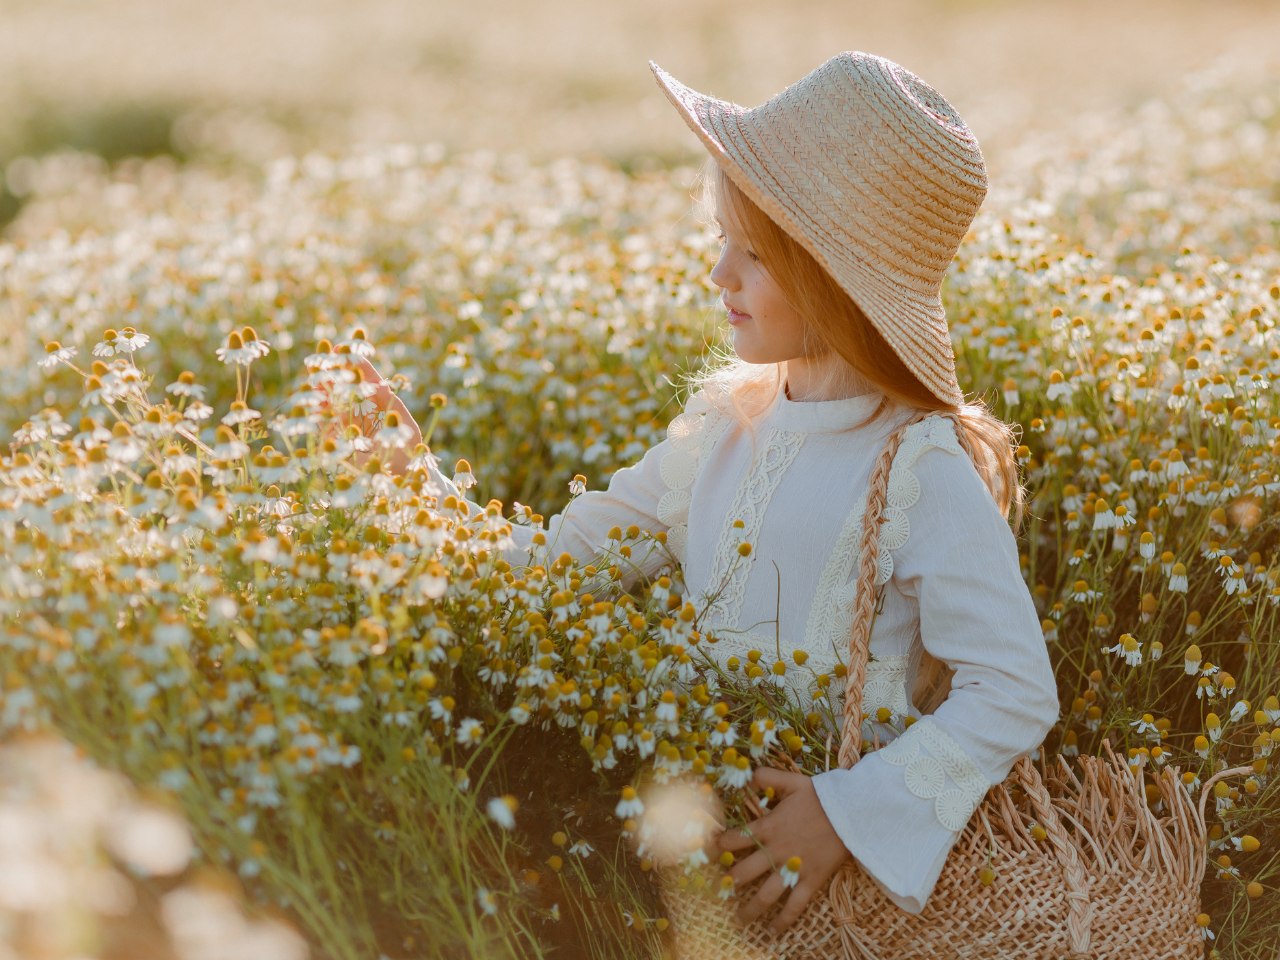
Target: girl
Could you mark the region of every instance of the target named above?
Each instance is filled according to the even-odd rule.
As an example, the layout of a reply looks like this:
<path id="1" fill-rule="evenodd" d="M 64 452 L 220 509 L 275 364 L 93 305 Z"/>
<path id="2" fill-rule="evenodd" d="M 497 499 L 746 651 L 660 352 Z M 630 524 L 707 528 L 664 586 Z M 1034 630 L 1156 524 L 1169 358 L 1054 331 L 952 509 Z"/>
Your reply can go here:
<path id="1" fill-rule="evenodd" d="M 760 769 L 754 783 L 775 789 L 781 800 L 749 830 L 723 831 L 718 847 L 742 854 L 731 872 L 740 887 L 798 855 L 803 867 L 792 891 L 775 872 L 738 914 L 747 923 L 788 895 L 772 927 L 784 929 L 849 856 L 905 911 L 920 912 L 956 838 L 987 791 L 1041 741 L 1059 713 L 1054 679 L 1006 517 L 1021 507 L 1009 429 L 980 406 L 963 402 L 940 296 L 942 279 L 986 192 L 986 173 L 976 140 L 948 102 L 915 76 L 889 60 L 846 52 L 751 111 L 695 93 L 654 67 L 660 85 L 715 159 L 703 184 L 724 244 L 712 274 L 731 324 L 735 361 L 703 377 L 701 388 L 642 462 L 614 474 L 606 491 L 585 493 L 548 523 L 547 542 L 585 561 L 597 555 L 613 525 L 664 531 L 720 660 L 755 649 L 805 653 L 819 674 L 845 661 L 859 561 L 857 547 L 871 467 L 890 434 L 911 421 L 892 466 L 877 564 L 879 592 L 864 690 L 867 731 L 895 744 L 846 769 L 810 776 Z M 534 530 L 516 526 L 509 562 L 525 564 Z M 375 400 L 413 422 L 384 384 Z M 459 490 L 436 471 L 433 478 L 449 494 Z M 744 540 L 754 547 L 744 563 L 737 552 Z"/>

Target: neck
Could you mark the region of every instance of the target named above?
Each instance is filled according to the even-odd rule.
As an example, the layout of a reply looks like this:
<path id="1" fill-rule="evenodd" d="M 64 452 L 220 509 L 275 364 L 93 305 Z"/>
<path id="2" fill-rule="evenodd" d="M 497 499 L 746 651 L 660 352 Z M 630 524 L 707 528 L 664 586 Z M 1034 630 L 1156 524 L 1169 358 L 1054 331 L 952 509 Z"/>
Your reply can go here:
<path id="1" fill-rule="evenodd" d="M 829 353 L 813 357 L 798 357 L 785 362 L 785 392 L 790 401 L 811 402 L 844 399 L 874 392 L 872 386 L 854 373 L 847 363 L 834 354 Z"/>

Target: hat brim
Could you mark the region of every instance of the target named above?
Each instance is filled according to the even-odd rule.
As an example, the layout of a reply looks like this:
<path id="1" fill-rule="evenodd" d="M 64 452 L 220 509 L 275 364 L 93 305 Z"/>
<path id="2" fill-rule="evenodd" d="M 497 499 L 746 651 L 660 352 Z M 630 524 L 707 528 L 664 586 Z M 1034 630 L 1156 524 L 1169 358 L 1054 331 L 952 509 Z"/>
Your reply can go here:
<path id="1" fill-rule="evenodd" d="M 882 272 L 875 288 L 848 275 L 848 271 L 838 267 L 778 197 L 786 196 L 783 186 L 770 176 L 768 163 L 754 154 L 741 123 L 745 110 L 737 105 L 691 90 L 650 60 L 649 65 L 664 93 L 711 155 L 739 189 L 805 249 L 831 275 L 880 332 L 906 366 L 929 391 L 945 404 L 960 405 L 966 401 L 957 381 L 952 344 L 940 295 L 927 295 Z"/>

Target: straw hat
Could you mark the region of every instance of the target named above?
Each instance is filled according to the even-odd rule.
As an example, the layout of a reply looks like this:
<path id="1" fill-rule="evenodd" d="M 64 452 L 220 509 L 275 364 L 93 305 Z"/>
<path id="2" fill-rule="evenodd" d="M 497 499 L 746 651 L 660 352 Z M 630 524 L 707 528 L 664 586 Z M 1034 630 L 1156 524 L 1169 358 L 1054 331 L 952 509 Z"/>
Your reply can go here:
<path id="1" fill-rule="evenodd" d="M 943 277 L 986 194 L 986 168 L 977 140 L 952 106 L 931 87 L 897 63 L 858 51 L 838 55 L 760 106 L 750 109 L 696 93 L 650 62 L 661 88 L 735 183 L 776 222 L 807 249 L 855 301 L 913 373 L 943 402 L 960 405 L 964 399 L 956 378 L 953 349 L 940 296 Z"/>

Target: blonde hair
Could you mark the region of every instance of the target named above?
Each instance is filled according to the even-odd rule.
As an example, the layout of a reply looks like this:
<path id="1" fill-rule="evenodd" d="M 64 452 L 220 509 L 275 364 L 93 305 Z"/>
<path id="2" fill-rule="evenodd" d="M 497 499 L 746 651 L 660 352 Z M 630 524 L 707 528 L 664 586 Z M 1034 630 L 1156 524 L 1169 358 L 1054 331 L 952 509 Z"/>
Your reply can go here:
<path id="1" fill-rule="evenodd" d="M 871 420 L 902 410 L 916 416 L 935 412 L 949 417 L 955 425 L 958 437 L 1002 514 L 1008 518 L 1012 509 L 1017 526 L 1022 520 L 1023 492 L 1016 473 L 1014 428 L 994 416 L 981 402 L 951 405 L 936 397 L 911 371 L 856 304 L 814 257 L 743 193 L 719 165 L 710 159 L 699 176 L 699 204 L 701 216 L 712 221 L 718 199 L 723 216 L 740 232 L 792 307 L 805 322 L 806 355 L 833 354 L 842 361 L 835 374 L 842 386 L 874 390 L 883 397 Z M 754 365 L 732 357 L 692 378 L 694 385 L 710 388 L 711 397 L 727 399 L 729 413 L 754 435 L 753 418 L 769 407 L 786 380 L 785 363 Z"/>

